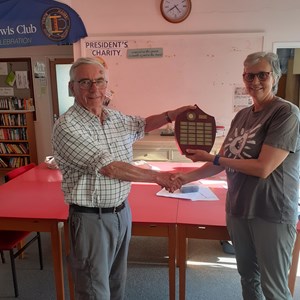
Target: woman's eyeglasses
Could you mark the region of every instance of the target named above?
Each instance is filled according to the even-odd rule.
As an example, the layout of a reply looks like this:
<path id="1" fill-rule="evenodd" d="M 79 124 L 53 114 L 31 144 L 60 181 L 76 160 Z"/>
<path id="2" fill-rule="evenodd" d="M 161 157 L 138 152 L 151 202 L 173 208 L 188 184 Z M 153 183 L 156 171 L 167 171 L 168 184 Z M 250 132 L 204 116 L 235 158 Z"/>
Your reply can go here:
<path id="1" fill-rule="evenodd" d="M 109 82 L 103 79 L 90 80 L 88 79 L 83 79 L 75 82 L 78 82 L 81 89 L 89 89 L 91 88 L 93 84 L 95 84 L 97 88 L 103 89 L 107 87 L 107 83 Z"/>
<path id="2" fill-rule="evenodd" d="M 243 73 L 243 77 L 245 81 L 250 82 L 252 82 L 254 80 L 255 76 L 257 77 L 259 81 L 266 81 L 269 77 L 272 72 L 271 70 L 270 72 L 266 72 L 252 73 Z"/>

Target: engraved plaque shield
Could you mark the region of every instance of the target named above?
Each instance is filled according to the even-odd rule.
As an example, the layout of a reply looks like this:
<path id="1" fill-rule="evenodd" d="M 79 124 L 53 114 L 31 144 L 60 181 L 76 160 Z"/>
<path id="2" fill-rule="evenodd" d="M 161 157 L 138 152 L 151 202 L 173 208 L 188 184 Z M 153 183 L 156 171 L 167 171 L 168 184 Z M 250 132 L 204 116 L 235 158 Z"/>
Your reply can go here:
<path id="1" fill-rule="evenodd" d="M 213 146 L 215 140 L 216 132 L 216 125 L 214 117 L 207 114 L 203 111 L 197 106 L 197 108 L 193 110 L 188 110 L 178 115 L 175 121 L 175 135 L 176 141 L 181 152 L 184 156 L 186 153 L 186 149 L 195 149 L 204 150 L 210 152 Z"/>

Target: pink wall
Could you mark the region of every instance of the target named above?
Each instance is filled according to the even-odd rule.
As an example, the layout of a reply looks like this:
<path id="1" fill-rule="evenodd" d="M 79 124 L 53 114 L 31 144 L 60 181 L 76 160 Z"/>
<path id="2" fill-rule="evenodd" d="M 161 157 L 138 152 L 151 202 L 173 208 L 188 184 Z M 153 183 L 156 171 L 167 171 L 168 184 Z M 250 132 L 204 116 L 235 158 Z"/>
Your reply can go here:
<path id="1" fill-rule="evenodd" d="M 181 24 L 171 24 L 164 20 L 160 13 L 160 0 L 59 0 L 69 5 L 76 10 L 84 22 L 88 32 L 89 36 L 135 35 L 158 34 L 167 35 L 172 34 L 209 33 L 234 33 L 264 32 L 263 49 L 272 50 L 274 42 L 289 43 L 288 49 L 296 42 L 300 43 L 299 29 L 300 25 L 300 0 L 254 0 L 250 1 L 246 0 L 192 0 L 192 11 L 189 18 Z M 43 161 L 46 155 L 51 155 L 52 108 L 50 80 L 46 88 L 41 88 L 38 83 L 34 81 L 35 97 L 38 121 L 36 127 L 39 161 Z M 17 49 L 1 49 L 0 57 L 31 57 L 33 62 L 44 62 L 47 67 L 47 80 L 49 80 L 49 59 L 69 57 L 73 57 L 73 52 L 67 47 L 58 47 L 54 49 L 50 47 L 34 47 L 34 49 L 25 48 L 21 51 Z M 81 56 L 79 42 L 74 48 L 74 57 Z M 224 108 L 217 105 L 215 114 L 220 114 Z M 224 95 L 220 95 L 219 101 L 224 101 Z M 140 105 L 140 99 L 136 99 L 136 105 Z M 227 99 L 227 105 L 231 105 L 231 99 Z M 164 104 L 172 108 L 172 102 Z M 165 107 L 158 106 L 157 112 Z"/>
<path id="2" fill-rule="evenodd" d="M 85 24 L 89 35 L 92 36 L 97 36 L 129 34 L 154 34 L 187 33 L 195 32 L 199 33 L 252 32 L 265 32 L 264 49 L 272 50 L 272 42 L 295 41 L 299 41 L 300 15 L 300 0 L 265 0 L 267 1 L 255 0 L 250 1 L 244 0 L 192 0 L 192 11 L 188 19 L 180 24 L 173 24 L 169 23 L 163 19 L 160 13 L 160 0 L 89 0 L 85 1 L 79 0 L 65 0 L 65 2 L 71 6 L 78 12 Z"/>
<path id="3" fill-rule="evenodd" d="M 300 21 L 300 0 L 268 0 L 264 1 L 258 0 L 252 0 L 251 2 L 244 0 L 192 0 L 192 10 L 188 19 L 181 23 L 177 24 L 173 24 L 166 21 L 162 16 L 160 10 L 160 4 L 161 0 L 90 0 L 86 1 L 78 0 L 65 1 L 75 9 L 81 17 L 86 27 L 89 37 L 93 37 L 105 39 L 105 37 L 139 35 L 143 36 L 150 35 L 196 34 L 263 33 L 262 49 L 272 51 L 274 42 L 283 42 L 300 41 L 299 35 Z M 79 42 L 74 47 L 74 57 L 76 58 L 82 55 Z M 133 102 L 134 108 L 141 104 L 139 97 L 134 97 Z M 172 102 L 165 98 L 163 108 L 164 110 L 167 106 L 172 107 Z M 217 95 L 220 99 L 229 96 L 221 94 Z M 232 101 L 231 98 L 226 101 Z"/>

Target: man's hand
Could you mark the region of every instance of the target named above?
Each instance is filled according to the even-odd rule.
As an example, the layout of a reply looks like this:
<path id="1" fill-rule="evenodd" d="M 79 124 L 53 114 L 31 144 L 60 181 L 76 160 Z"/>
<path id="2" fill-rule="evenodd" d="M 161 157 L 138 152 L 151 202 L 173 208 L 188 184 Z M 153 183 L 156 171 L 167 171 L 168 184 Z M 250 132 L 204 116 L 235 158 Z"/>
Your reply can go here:
<path id="1" fill-rule="evenodd" d="M 175 177 L 173 173 L 165 172 L 160 172 L 157 174 L 157 178 L 156 183 L 165 188 L 167 191 L 172 192 L 173 192 L 178 189 L 182 186 L 182 182 L 180 178 L 181 177 Z"/>
<path id="2" fill-rule="evenodd" d="M 174 184 L 169 187 L 168 190 L 171 194 L 172 193 L 178 189 L 183 185 L 189 182 L 188 173 L 175 173 L 171 174 L 171 179 Z M 182 183 L 181 184 L 181 186 L 179 187 L 175 184 L 178 182 Z"/>
<path id="3" fill-rule="evenodd" d="M 168 111 L 168 115 L 171 120 L 174 121 L 178 115 L 184 112 L 185 111 L 193 109 L 195 109 L 198 107 L 195 105 L 186 105 L 188 106 L 184 106 L 177 108 L 178 109 Z"/>
<path id="4" fill-rule="evenodd" d="M 145 128 L 145 132 L 149 132 L 155 129 L 157 129 L 167 124 L 165 123 L 168 122 L 173 122 L 179 114 L 187 110 L 194 109 L 198 107 L 194 105 L 186 105 L 188 106 L 183 106 L 174 110 L 169 110 L 157 115 L 152 115 L 148 117 L 145 119 L 146 123 Z"/>

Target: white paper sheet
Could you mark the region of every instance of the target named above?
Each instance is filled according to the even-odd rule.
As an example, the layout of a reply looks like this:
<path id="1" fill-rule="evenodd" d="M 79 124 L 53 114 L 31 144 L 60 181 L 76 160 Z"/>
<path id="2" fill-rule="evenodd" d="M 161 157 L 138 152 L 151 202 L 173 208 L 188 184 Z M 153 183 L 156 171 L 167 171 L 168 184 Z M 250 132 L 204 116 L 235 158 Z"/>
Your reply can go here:
<path id="1" fill-rule="evenodd" d="M 200 184 L 198 184 L 199 188 L 199 192 L 187 193 L 180 193 L 180 190 L 176 190 L 174 193 L 170 193 L 164 188 L 161 190 L 156 194 L 157 196 L 168 197 L 184 199 L 187 199 L 193 201 L 210 201 L 219 200 L 219 198 L 212 192 L 210 188 L 207 187 Z"/>
<path id="2" fill-rule="evenodd" d="M 16 83 L 17 89 L 27 89 L 29 88 L 29 84 L 27 75 L 27 71 L 15 71 L 16 79 Z"/>

